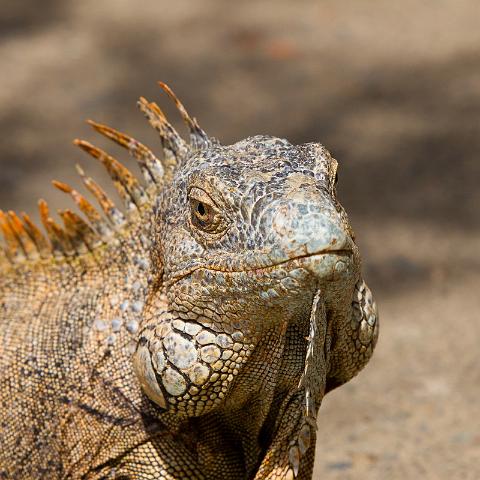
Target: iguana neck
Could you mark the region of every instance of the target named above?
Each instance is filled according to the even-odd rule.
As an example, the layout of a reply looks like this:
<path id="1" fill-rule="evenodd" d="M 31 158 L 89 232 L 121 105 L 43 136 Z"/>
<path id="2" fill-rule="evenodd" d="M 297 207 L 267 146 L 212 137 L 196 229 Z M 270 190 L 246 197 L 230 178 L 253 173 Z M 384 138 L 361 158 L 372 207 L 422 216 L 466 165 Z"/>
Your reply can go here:
<path id="1" fill-rule="evenodd" d="M 209 478 L 249 478 L 258 469 L 276 436 L 282 434 L 280 414 L 286 410 L 286 406 L 297 393 L 297 385 L 301 370 L 294 352 L 301 355 L 307 344 L 298 345 L 299 329 L 307 333 L 307 324 L 290 326 L 285 333 L 273 329 L 265 335 L 263 344 L 256 349 L 234 383 L 224 404 L 221 408 L 203 416 L 183 419 L 167 413 L 159 415 L 159 419 L 176 438 L 179 444 L 196 453 L 201 471 L 208 473 Z M 259 376 L 252 383 L 251 372 L 260 372 L 265 365 L 269 365 L 268 375 Z M 226 477 L 225 470 L 221 469 L 223 462 L 228 462 L 231 476 Z"/>

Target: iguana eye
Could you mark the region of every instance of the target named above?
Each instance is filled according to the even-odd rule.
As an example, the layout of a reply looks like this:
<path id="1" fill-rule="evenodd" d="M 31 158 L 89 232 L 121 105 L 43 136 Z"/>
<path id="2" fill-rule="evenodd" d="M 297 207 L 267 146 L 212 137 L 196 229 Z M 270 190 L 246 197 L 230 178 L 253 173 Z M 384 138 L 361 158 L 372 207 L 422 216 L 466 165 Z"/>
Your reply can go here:
<path id="1" fill-rule="evenodd" d="M 213 212 L 211 207 L 203 202 L 195 199 L 191 200 L 192 211 L 197 221 L 203 224 L 207 224 L 210 223 Z"/>
<path id="2" fill-rule="evenodd" d="M 193 186 L 189 193 L 190 208 L 191 214 L 191 222 L 193 226 L 208 233 L 218 233 L 224 230 L 225 225 L 224 224 L 223 217 L 219 209 L 209 195 L 203 190 Z"/>

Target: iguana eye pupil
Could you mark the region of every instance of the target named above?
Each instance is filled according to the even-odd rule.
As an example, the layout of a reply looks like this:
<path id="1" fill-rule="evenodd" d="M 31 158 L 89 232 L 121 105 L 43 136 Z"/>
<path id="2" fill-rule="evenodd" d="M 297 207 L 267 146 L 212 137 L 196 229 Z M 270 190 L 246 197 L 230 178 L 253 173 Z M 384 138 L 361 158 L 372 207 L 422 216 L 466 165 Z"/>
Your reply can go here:
<path id="1" fill-rule="evenodd" d="M 224 217 L 221 210 L 216 203 L 206 191 L 197 187 L 192 187 L 188 193 L 188 197 L 190 205 L 189 213 L 190 219 L 190 224 L 197 232 L 200 230 L 209 234 L 218 234 L 222 232 L 226 226 Z"/>
<path id="2" fill-rule="evenodd" d="M 215 214 L 212 206 L 197 199 L 194 199 L 191 204 L 192 220 L 195 225 L 200 228 L 204 230 L 208 230 L 214 226 Z"/>
<path id="3" fill-rule="evenodd" d="M 205 216 L 206 212 L 206 210 L 204 204 L 202 202 L 198 202 L 197 207 L 197 211 L 201 217 Z"/>
<path id="4" fill-rule="evenodd" d="M 194 203 L 193 208 L 193 212 L 195 216 L 198 220 L 204 224 L 208 223 L 211 219 L 211 208 L 206 204 L 198 200 L 197 199 Z"/>

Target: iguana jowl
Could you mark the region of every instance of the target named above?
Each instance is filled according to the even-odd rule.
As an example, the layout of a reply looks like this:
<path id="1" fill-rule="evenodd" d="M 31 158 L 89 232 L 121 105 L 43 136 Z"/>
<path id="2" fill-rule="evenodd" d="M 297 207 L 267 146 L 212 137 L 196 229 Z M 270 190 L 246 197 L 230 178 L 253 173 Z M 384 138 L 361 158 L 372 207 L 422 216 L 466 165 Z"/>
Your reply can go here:
<path id="1" fill-rule="evenodd" d="M 64 224 L 61 228 L 50 216 L 46 202 L 40 201 L 40 213 L 46 236 L 24 214 L 22 220 L 14 212 L 0 213 L 0 225 L 5 238 L 0 284 L 0 478 L 237 479 L 311 479 L 316 438 L 315 415 L 325 393 L 351 379 L 369 360 L 378 335 L 378 319 L 374 301 L 360 274 L 359 255 L 346 214 L 335 197 L 337 163 L 322 145 L 312 143 L 296 146 L 280 138 L 255 136 L 226 147 L 206 135 L 166 85 L 160 84 L 176 104 L 190 131 L 190 142 L 181 139 L 157 105 L 140 98 L 139 107 L 159 134 L 163 148 L 161 159 L 136 140 L 109 127 L 91 122 L 97 131 L 123 146 L 137 159 L 145 180 L 142 185 L 119 161 L 85 141 L 75 142 L 104 164 L 125 205 L 122 214 L 97 183 L 78 168 L 84 184 L 103 210 L 104 216 L 77 190 L 59 181 L 53 184 L 71 196 L 83 216 L 67 209 L 59 212 Z"/>

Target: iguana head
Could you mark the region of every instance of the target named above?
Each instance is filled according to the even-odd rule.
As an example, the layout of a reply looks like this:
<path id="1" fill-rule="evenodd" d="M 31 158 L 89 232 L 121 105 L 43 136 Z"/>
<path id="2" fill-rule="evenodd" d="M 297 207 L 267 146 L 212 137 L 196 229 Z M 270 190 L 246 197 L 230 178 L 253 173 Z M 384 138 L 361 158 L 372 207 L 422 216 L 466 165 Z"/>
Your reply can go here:
<path id="1" fill-rule="evenodd" d="M 145 310 L 146 325 L 140 336 L 140 343 L 135 356 L 135 368 L 146 393 L 162 407 L 182 415 L 197 416 L 234 402 L 236 383 L 256 383 L 258 375 L 275 376 L 267 363 L 261 371 L 245 373 L 251 358 L 273 349 L 280 342 L 285 347 L 287 331 L 299 337 L 287 340 L 297 346 L 296 360 L 285 362 L 283 376 L 297 383 L 304 366 L 309 317 L 314 294 L 320 289 L 328 313 L 332 318 L 350 311 L 353 289 L 358 277 L 359 259 L 346 215 L 336 198 L 337 163 L 323 146 L 314 143 L 295 146 L 285 140 L 268 136 L 255 136 L 229 146 L 223 146 L 205 137 L 203 143 L 197 138 L 197 147 L 184 149 L 158 199 L 154 224 L 155 240 L 152 249 L 153 263 L 159 273 Z"/>

